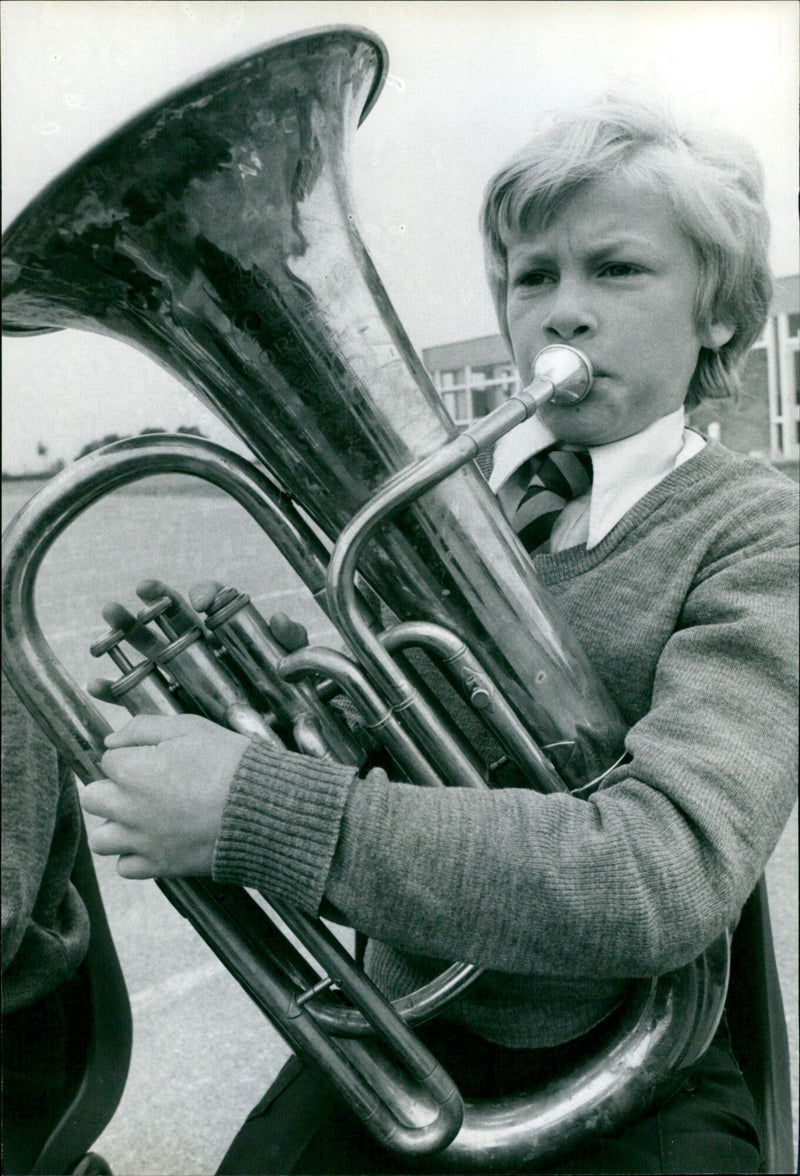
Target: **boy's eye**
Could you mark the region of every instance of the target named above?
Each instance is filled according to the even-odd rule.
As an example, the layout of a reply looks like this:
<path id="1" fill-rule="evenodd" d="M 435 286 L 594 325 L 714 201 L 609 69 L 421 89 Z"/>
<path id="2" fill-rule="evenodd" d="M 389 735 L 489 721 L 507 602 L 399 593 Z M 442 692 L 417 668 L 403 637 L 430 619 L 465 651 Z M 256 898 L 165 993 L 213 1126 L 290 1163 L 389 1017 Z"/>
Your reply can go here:
<path id="1" fill-rule="evenodd" d="M 513 285 L 517 287 L 534 288 L 542 286 L 555 280 L 553 276 L 545 271 L 536 270 L 522 272 L 513 279 Z"/>
<path id="2" fill-rule="evenodd" d="M 600 272 L 602 276 L 615 277 L 625 277 L 635 275 L 642 272 L 641 267 L 637 266 L 632 263 L 620 262 L 611 262 L 606 264 L 602 267 Z"/>

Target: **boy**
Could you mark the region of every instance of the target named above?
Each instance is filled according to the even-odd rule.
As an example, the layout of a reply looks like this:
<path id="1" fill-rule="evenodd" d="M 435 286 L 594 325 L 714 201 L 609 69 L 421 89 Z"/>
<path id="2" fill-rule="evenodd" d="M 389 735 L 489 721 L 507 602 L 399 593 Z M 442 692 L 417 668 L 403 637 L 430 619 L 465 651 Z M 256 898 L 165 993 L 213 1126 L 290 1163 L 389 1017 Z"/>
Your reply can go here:
<path id="1" fill-rule="evenodd" d="M 95 852 L 120 854 L 119 872 L 127 877 L 212 872 L 220 880 L 254 886 L 316 914 L 324 898 L 369 939 L 366 968 L 389 998 L 418 986 L 456 958 L 491 968 L 429 1034 L 454 1077 L 483 1096 L 496 1093 L 504 1075 L 546 1072 L 554 1057 L 577 1053 L 621 997 L 629 977 L 659 974 L 691 960 L 736 919 L 770 855 L 793 804 L 794 662 L 792 580 L 795 570 L 792 485 L 783 477 L 685 429 L 684 407 L 702 396 L 731 394 L 737 366 L 763 326 L 770 295 L 760 169 L 742 146 L 682 136 L 666 115 L 641 103 L 611 102 L 563 118 L 539 134 L 489 185 L 482 218 L 490 278 L 501 325 L 524 383 L 542 346 L 563 342 L 586 352 L 596 371 L 587 401 L 568 408 L 549 406 L 498 444 L 491 485 L 629 726 L 627 761 L 589 801 L 522 790 L 420 789 L 278 751 L 196 719 L 140 718 L 109 738 L 104 768 L 110 778 L 87 787 L 83 806 L 108 821 L 92 835 Z M 722 1029 L 688 1088 L 633 1127 L 596 1143 L 551 1171 L 755 1171 L 760 1160 L 752 1105 Z M 401 1164 L 343 1125 L 289 1141 L 270 1169 L 257 1149 L 292 1114 L 307 1128 L 321 1099 L 295 1066 L 249 1122 L 224 1163 L 223 1171 L 399 1171 Z M 555 440 L 588 450 L 594 481 L 543 533 L 534 456 Z"/>

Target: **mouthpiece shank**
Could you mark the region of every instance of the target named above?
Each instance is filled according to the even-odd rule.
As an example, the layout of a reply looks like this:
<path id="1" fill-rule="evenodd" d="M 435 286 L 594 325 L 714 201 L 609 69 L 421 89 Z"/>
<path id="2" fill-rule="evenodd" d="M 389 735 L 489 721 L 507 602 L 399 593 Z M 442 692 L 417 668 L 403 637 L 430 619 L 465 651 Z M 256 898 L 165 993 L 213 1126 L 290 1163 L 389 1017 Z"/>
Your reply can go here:
<path id="1" fill-rule="evenodd" d="M 569 406 L 579 403 L 589 394 L 593 381 L 593 369 L 590 359 L 578 349 L 565 345 L 552 345 L 540 350 L 534 360 L 531 382 L 516 395 L 511 397 L 492 413 L 474 424 L 463 436 L 468 436 L 477 445 L 476 452 L 493 444 L 514 427 L 531 417 L 541 405 L 550 401 L 560 406 Z"/>
<path id="2" fill-rule="evenodd" d="M 567 406 L 578 403 L 588 395 L 593 383 L 593 368 L 590 360 L 582 351 L 567 345 L 552 345 L 540 350 L 534 360 L 532 382 L 522 391 L 521 396 L 530 396 L 534 399 L 536 406 L 549 400 L 560 406 Z M 552 386 L 548 394 L 545 390 L 547 383 Z"/>

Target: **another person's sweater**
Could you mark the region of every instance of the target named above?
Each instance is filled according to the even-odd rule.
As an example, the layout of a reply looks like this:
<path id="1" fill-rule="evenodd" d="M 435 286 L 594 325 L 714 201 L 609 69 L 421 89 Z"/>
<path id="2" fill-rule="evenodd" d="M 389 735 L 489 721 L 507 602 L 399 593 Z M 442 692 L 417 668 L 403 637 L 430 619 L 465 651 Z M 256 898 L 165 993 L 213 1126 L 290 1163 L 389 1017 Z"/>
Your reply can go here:
<path id="1" fill-rule="evenodd" d="M 661 973 L 691 960 L 734 921 L 763 870 L 792 808 L 796 790 L 797 620 L 797 494 L 792 482 L 770 468 L 711 443 L 646 494 L 591 552 L 580 546 L 535 557 L 535 566 L 631 727 L 626 742 L 629 759 L 590 800 L 518 790 L 423 789 L 391 781 L 377 769 L 362 779 L 347 769 L 251 743 L 232 784 L 216 849 L 215 878 L 252 886 L 315 914 L 324 898 L 370 938 L 366 967 L 391 998 L 416 987 L 456 958 L 491 969 L 446 1015 L 493 1041 L 520 1048 L 556 1044 L 589 1029 L 617 1002 L 629 978 Z"/>
<path id="2" fill-rule="evenodd" d="M 84 904 L 70 881 L 81 829 L 81 816 L 74 776 L 32 719 L 3 675 L 2 682 L 2 1007 L 4 1016 L 45 998 L 72 977 L 86 953 L 89 940 L 89 920 Z"/>

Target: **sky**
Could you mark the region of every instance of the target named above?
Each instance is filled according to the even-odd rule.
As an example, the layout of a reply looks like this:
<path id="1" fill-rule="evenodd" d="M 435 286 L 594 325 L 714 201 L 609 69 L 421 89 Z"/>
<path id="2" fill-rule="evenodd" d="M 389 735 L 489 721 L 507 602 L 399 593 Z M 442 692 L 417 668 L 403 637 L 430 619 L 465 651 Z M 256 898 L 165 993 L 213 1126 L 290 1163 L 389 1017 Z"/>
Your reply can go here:
<path id="1" fill-rule="evenodd" d="M 755 145 L 764 164 L 773 230 L 772 263 L 777 276 L 798 272 L 796 204 L 798 7 L 793 0 L 513 0 L 325 0 L 302 0 L 4 0 L 2 5 L 3 227 L 63 168 L 142 108 L 195 75 L 288 33 L 334 24 L 358 24 L 380 35 L 389 50 L 390 72 L 383 94 L 356 136 L 352 181 L 354 206 L 364 239 L 402 322 L 417 348 L 494 333 L 497 328 L 485 283 L 477 221 L 483 187 L 492 172 L 523 143 L 544 112 L 618 86 L 643 85 L 668 96 L 678 116 L 710 121 L 745 136 Z M 230 436 L 172 377 L 131 347 L 85 332 L 67 331 L 34 338 L 4 340 L 3 471 L 33 470 L 58 458 L 71 461 L 85 442 L 112 432 L 134 433 L 145 427 L 199 426 L 217 441 Z"/>

